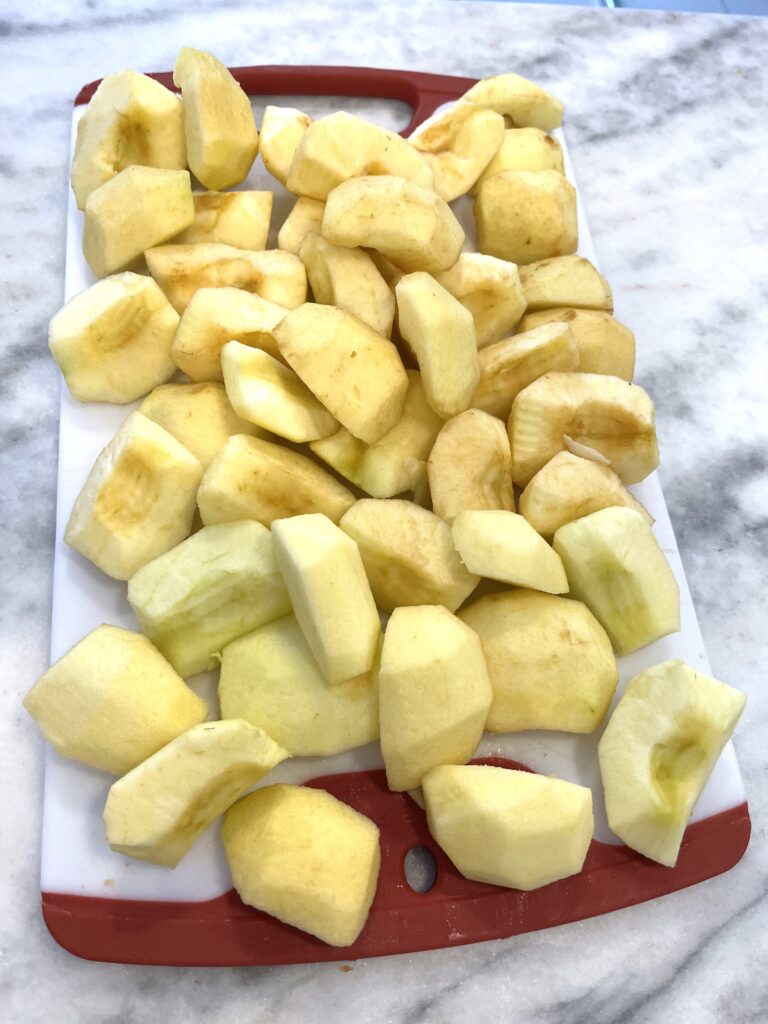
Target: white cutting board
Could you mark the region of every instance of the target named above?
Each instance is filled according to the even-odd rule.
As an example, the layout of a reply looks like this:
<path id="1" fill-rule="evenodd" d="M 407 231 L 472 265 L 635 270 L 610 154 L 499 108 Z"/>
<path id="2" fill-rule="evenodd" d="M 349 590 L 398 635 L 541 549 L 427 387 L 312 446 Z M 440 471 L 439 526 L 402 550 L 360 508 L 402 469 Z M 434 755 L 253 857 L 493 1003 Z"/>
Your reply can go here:
<path id="1" fill-rule="evenodd" d="M 215 825 L 202 836 L 176 869 L 170 870 L 126 858 L 111 851 L 105 841 L 101 814 L 113 777 L 63 758 L 47 747 L 42 842 L 41 889 L 45 892 L 144 900 L 206 900 L 227 892 L 232 885 Z M 95 459 L 134 406 L 76 403 L 62 384 L 52 618 L 51 661 L 56 660 L 91 630 L 105 622 L 133 629 L 138 628 L 126 598 L 126 584 L 112 580 L 63 543 L 63 534 L 74 502 Z M 599 734 L 588 736 L 534 731 L 516 734 L 484 736 L 476 756 L 505 756 L 522 762 L 539 771 L 590 786 L 594 793 L 595 839 L 618 843 L 607 827 L 596 750 Z M 654 530 L 680 585 L 681 631 L 619 660 L 620 678 L 617 699 L 627 682 L 642 669 L 670 658 L 682 658 L 698 671 L 711 672 L 658 478 L 655 473 L 631 490 L 656 519 Z M 283 763 L 262 783 L 299 782 L 324 774 L 383 767 L 377 743 L 331 758 L 296 758 Z M 733 746 L 727 744 L 697 804 L 691 820 L 696 821 L 738 805 L 746 798 Z M 65 283 L 66 301 L 96 281 L 81 255 L 82 217 L 69 191 Z M 389 128 L 398 128 L 391 113 L 378 101 L 323 101 L 295 98 L 285 101 L 317 115 L 345 106 Z M 242 188 L 272 189 L 275 193 L 270 247 L 294 199 L 268 174 L 259 158 Z M 473 249 L 474 229 L 470 200 L 466 196 L 452 205 L 467 232 L 466 248 Z M 579 203 L 579 253 L 597 264 L 583 209 Z M 192 679 L 192 687 L 211 702 L 216 718 L 215 675 L 211 673 Z M 575 183 L 563 135 L 556 132 L 565 154 L 567 176 Z M 253 100 L 258 124 L 267 98 Z M 72 147 L 77 123 L 85 108 L 77 107 L 73 114 Z"/>

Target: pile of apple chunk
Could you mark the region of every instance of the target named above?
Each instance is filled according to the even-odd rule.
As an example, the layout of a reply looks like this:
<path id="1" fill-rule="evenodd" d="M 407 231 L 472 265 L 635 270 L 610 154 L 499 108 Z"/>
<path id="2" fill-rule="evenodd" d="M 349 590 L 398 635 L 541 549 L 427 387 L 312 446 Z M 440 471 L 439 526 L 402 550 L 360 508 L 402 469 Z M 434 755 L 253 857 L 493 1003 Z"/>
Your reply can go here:
<path id="1" fill-rule="evenodd" d="M 227 70 L 210 54 L 184 48 L 173 73 L 181 98 L 143 75 L 123 71 L 102 81 L 79 125 L 71 182 L 84 217 L 83 254 L 100 281 L 70 301 L 51 322 L 50 346 L 75 399 L 124 404 L 143 398 L 96 461 L 71 513 L 64 539 L 109 576 L 125 581 L 141 634 L 102 624 L 54 664 L 28 693 L 25 704 L 58 752 L 118 776 L 103 812 L 109 845 L 129 856 L 173 868 L 212 820 L 225 813 L 223 839 L 235 886 L 244 901 L 337 946 L 353 943 L 364 925 L 377 885 L 380 857 L 377 825 L 324 791 L 285 784 L 251 788 L 286 757 L 333 755 L 379 739 L 391 790 L 422 791 L 430 832 L 464 876 L 528 890 L 580 871 L 593 833 L 591 790 L 567 781 L 471 763 L 482 733 L 540 729 L 590 733 L 601 727 L 617 686 L 617 658 L 679 629 L 679 590 L 645 510 L 625 486 L 642 480 L 659 462 L 652 401 L 633 380 L 634 335 L 612 317 L 611 288 L 577 249 L 575 192 L 564 176 L 561 148 L 547 132 L 561 124 L 562 104 L 516 74 L 484 80 L 409 141 L 343 112 L 314 120 L 294 109 L 267 107 L 259 138 L 264 165 L 297 198 L 272 250 L 266 252 L 273 193 L 223 190 L 244 180 L 260 147 L 250 102 Z M 626 844 L 663 864 L 674 865 L 689 814 L 745 704 L 740 692 L 670 660 L 632 679 L 598 745 L 609 823 Z M 220 664 L 220 721 L 183 680 Z M 462 253 L 464 233 L 449 203 L 472 190 L 480 253 Z M 208 191 L 192 192 L 188 168 Z M 143 256 L 150 275 L 131 270 Z M 188 382 L 167 383 L 180 370 Z"/>

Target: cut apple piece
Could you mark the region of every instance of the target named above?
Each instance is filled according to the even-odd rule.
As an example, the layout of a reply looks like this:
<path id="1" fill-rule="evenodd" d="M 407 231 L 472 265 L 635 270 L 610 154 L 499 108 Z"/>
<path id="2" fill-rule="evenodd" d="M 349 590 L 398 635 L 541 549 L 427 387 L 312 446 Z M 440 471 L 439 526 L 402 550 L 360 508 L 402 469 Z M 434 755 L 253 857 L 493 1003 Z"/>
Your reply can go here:
<path id="1" fill-rule="evenodd" d="M 613 712 L 599 744 L 598 751 L 609 825 L 613 832 L 631 848 L 668 867 L 675 867 L 687 822 L 719 756 L 734 730 L 746 703 L 746 696 L 733 688 L 699 672 L 679 660 L 669 660 L 644 671 L 631 681 Z"/>
<path id="2" fill-rule="evenodd" d="M 239 435 L 230 438 L 208 467 L 198 492 L 198 503 L 203 523 L 207 525 L 244 519 L 255 519 L 268 527 L 276 519 L 313 512 L 322 512 L 336 523 L 355 500 L 353 494 L 332 476 L 306 456 L 260 438 Z"/>
<path id="3" fill-rule="evenodd" d="M 260 134 L 260 148 L 261 156 L 267 171 L 285 186 L 295 152 L 302 138 L 312 122 L 310 116 L 296 108 L 267 105 L 263 112 Z"/>
<path id="4" fill-rule="evenodd" d="M 340 527 L 357 542 L 376 602 L 384 611 L 391 611 L 400 606 L 427 605 L 444 605 L 452 613 L 475 588 L 480 579 L 463 566 L 454 546 L 449 525 L 436 515 L 412 502 L 400 499 L 360 499 L 340 519 Z"/>
<path id="5" fill-rule="evenodd" d="M 464 239 L 464 231 L 448 204 L 434 192 L 401 177 L 391 176 L 353 178 L 336 187 L 328 196 L 322 224 L 322 236 L 334 244 L 351 247 L 363 246 L 375 249 L 404 272 L 424 271 L 434 273 L 449 269 L 457 261 Z"/>
<path id="6" fill-rule="evenodd" d="M 297 620 L 321 670 L 331 684 L 339 684 L 370 671 L 376 658 L 381 635 L 380 620 L 357 544 L 324 515 L 312 514 L 277 520 L 272 526 L 275 556 L 286 583 Z"/>
<path id="7" fill-rule="evenodd" d="M 175 867 L 202 833 L 235 802 L 290 754 L 262 731 L 243 720 L 204 722 L 180 735 L 116 782 L 110 788 L 103 814 L 107 841 L 113 850 L 126 856 L 171 868 Z"/>
<path id="8" fill-rule="evenodd" d="M 402 413 L 409 381 L 396 348 L 391 342 L 349 313 L 331 306 L 314 303 L 307 303 L 287 315 L 274 332 L 281 354 L 310 390 L 350 433 L 369 444 L 375 443 L 397 423 Z"/>
<path id="9" fill-rule="evenodd" d="M 605 311 L 558 307 L 524 315 L 518 330 L 527 332 L 544 324 L 556 321 L 567 323 L 573 334 L 579 358 L 579 370 L 583 372 L 616 376 L 631 382 L 634 374 L 635 358 L 635 338 L 633 332 Z"/>
<path id="10" fill-rule="evenodd" d="M 461 512 L 453 522 L 452 533 L 455 545 L 463 562 L 469 571 L 481 577 L 552 594 L 568 593 L 568 582 L 560 557 L 522 516 L 510 511 L 486 510 Z"/>
<path id="11" fill-rule="evenodd" d="M 615 691 L 618 679 L 618 669 L 608 636 L 586 606 L 574 600 L 522 589 L 487 595 L 473 602 L 459 613 L 460 619 L 477 632 L 481 640 L 494 693 L 494 698 L 485 729 L 495 733 L 542 729 L 589 734 L 601 725 Z"/>
<path id="12" fill-rule="evenodd" d="M 305 266 L 315 302 L 339 307 L 361 320 L 379 334 L 387 338 L 391 337 L 395 308 L 394 296 L 369 255 L 364 250 L 333 245 L 318 234 L 310 233 L 305 238 L 298 253 Z"/>
<path id="13" fill-rule="evenodd" d="M 563 450 L 553 457 L 529 482 L 519 499 L 519 511 L 545 539 L 550 540 L 559 527 L 596 511 L 613 506 L 626 506 L 640 513 L 649 524 L 653 525 L 653 519 L 646 510 L 623 485 L 620 477 L 608 467 Z"/>
<path id="14" fill-rule="evenodd" d="M 433 173 L 435 191 L 449 203 L 468 192 L 497 151 L 504 137 L 504 119 L 500 114 L 485 108 L 468 104 L 459 104 L 437 119 L 416 130 L 409 140 L 413 147 L 423 154 Z"/>
<path id="15" fill-rule="evenodd" d="M 657 467 L 659 459 L 653 402 L 644 389 L 618 378 L 595 374 L 549 372 L 526 387 L 514 399 L 509 424 L 515 482 L 522 487 L 558 452 L 566 448 L 565 435 L 578 444 L 595 450 L 609 460 L 612 468 L 625 483 L 638 483 Z"/>
<path id="16" fill-rule="evenodd" d="M 145 250 L 163 243 L 190 225 L 195 217 L 189 172 L 185 170 L 173 170 L 136 166 L 130 166 L 90 193 L 86 202 L 83 230 L 83 256 L 96 277 L 103 277 L 125 268 L 136 261 Z"/>
<path id="17" fill-rule="evenodd" d="M 168 432 L 139 412 L 132 412 L 110 442 L 99 455 L 75 503 L 64 534 L 64 541 L 108 575 L 118 580 L 127 580 L 143 565 L 174 547 L 190 533 L 194 514 L 196 493 L 203 474 L 200 462 Z"/>
<path id="18" fill-rule="evenodd" d="M 379 829 L 372 821 L 323 790 L 300 786 L 279 785 L 263 788 L 243 798 L 226 813 L 223 829 L 224 846 L 234 885 L 242 901 L 336 947 L 352 945 L 364 927 L 376 889 L 380 864 Z"/>
<path id="19" fill-rule="evenodd" d="M 426 482 L 427 459 L 443 422 L 428 404 L 418 371 L 406 370 L 409 384 L 401 417 L 396 424 L 373 445 L 366 445 L 343 428 L 331 436 L 309 444 L 312 451 L 341 475 L 373 497 L 389 498 L 420 487 Z"/>
<path id="20" fill-rule="evenodd" d="M 437 765 L 465 763 L 472 757 L 480 740 L 492 698 L 492 692 L 481 644 L 476 634 L 443 607 L 421 606 L 395 609 L 389 621 L 384 638 L 379 676 L 379 694 L 381 745 L 389 789 L 400 792 L 420 786 L 424 775 Z"/>
<path id="21" fill-rule="evenodd" d="M 468 509 L 501 509 L 514 511 L 514 498 L 512 486 L 512 464 L 509 442 L 503 424 L 495 418 L 479 410 L 471 409 L 448 421 L 438 434 L 428 460 L 428 477 L 434 513 L 451 524 L 459 513 Z"/>
<path id="22" fill-rule="evenodd" d="M 89 194 L 130 165 L 183 170 L 187 164 L 183 106 L 179 97 L 150 77 L 133 71 L 123 71 L 108 76 L 101 81 L 77 126 L 77 137 L 71 172 L 72 187 L 79 209 L 83 210 Z"/>
<path id="23" fill-rule="evenodd" d="M 184 104 L 184 118 L 189 166 L 197 179 L 208 189 L 224 189 L 240 183 L 247 175 L 258 152 L 258 135 L 249 98 L 225 66 L 208 52 L 182 47 L 176 61 L 173 74 L 173 82 L 181 91 Z"/>
<path id="24" fill-rule="evenodd" d="M 507 73 L 483 79 L 465 93 L 461 100 L 486 107 L 506 116 L 518 127 L 535 127 L 548 132 L 561 126 L 564 111 L 563 104 L 543 88 L 515 73 Z"/>
<path id="25" fill-rule="evenodd" d="M 298 443 L 310 441 L 329 436 L 338 430 L 339 424 L 303 383 L 296 373 L 261 349 L 248 347 L 237 341 L 229 341 L 221 350 L 221 360 L 227 394 L 236 412 L 245 419 L 277 435 Z"/>
<path id="26" fill-rule="evenodd" d="M 473 315 L 428 273 L 418 272 L 401 277 L 396 286 L 399 331 L 413 351 L 418 362 L 427 399 L 436 413 L 445 419 L 469 408 L 480 375 Z"/>
<path id="27" fill-rule="evenodd" d="M 564 175 L 564 165 L 562 149 L 558 141 L 540 129 L 532 127 L 506 129 L 502 143 L 495 155 L 480 176 L 471 192 L 475 193 L 485 180 L 497 173 L 508 170 L 534 172 L 552 169 Z"/>
<path id="28" fill-rule="evenodd" d="M 567 323 L 553 322 L 532 329 L 528 329 L 487 347 L 479 353 L 480 379 L 472 400 L 473 406 L 506 421 L 509 416 L 514 400 L 521 391 L 544 374 L 554 371 L 575 371 L 579 366 L 579 355 L 575 339 Z"/>
<path id="29" fill-rule="evenodd" d="M 235 192 L 208 191 L 201 193 L 193 193 L 195 216 L 192 225 L 174 240 L 178 243 L 220 243 L 247 250 L 264 250 L 267 244 L 273 201 L 273 192 L 267 191 L 244 190 Z"/>
<path id="30" fill-rule="evenodd" d="M 520 264 L 529 264 L 537 261 L 575 253 L 578 243 L 578 233 L 575 190 L 561 173 L 554 171 L 502 171 L 485 180 L 479 188 L 474 206 L 479 248 L 481 252 Z"/>
<path id="31" fill-rule="evenodd" d="M 240 521 L 204 527 L 172 550 L 144 566 L 129 581 L 128 598 L 142 632 L 149 637 L 180 675 L 187 677 L 215 667 L 215 656 L 231 641 L 268 622 L 289 614 L 290 601 L 274 556 L 270 531 L 256 521 Z"/>
<path id="32" fill-rule="evenodd" d="M 461 302 L 473 316 L 477 346 L 479 350 L 511 333 L 525 311 L 525 300 L 516 264 L 479 253 L 462 253 L 453 267 L 447 271 L 435 275 L 435 280 Z"/>
<path id="33" fill-rule="evenodd" d="M 24 698 L 24 706 L 40 727 L 49 743 L 63 756 L 115 774 L 128 772 L 178 735 L 206 718 L 209 708 L 184 682 L 144 636 L 114 626 L 102 625 L 89 634 L 49 668 Z"/>
<path id="34" fill-rule="evenodd" d="M 520 277 L 527 304 L 527 311 L 535 311 L 560 306 L 612 311 L 613 301 L 610 285 L 588 259 L 575 255 L 567 255 L 530 264 L 520 269 Z"/>
<path id="35" fill-rule="evenodd" d="M 424 779 L 423 790 L 430 833 L 463 876 L 476 881 L 530 891 L 579 873 L 586 858 L 594 830 L 591 789 L 576 784 L 527 772 L 486 765 L 450 766 L 434 768 Z"/>
<path id="36" fill-rule="evenodd" d="M 295 756 L 328 757 L 376 740 L 379 735 L 378 687 L 376 666 L 368 673 L 332 686 L 324 678 L 295 618 L 288 616 L 263 626 L 228 645 L 223 651 L 218 694 L 222 717 L 241 718 L 260 727 Z"/>
<path id="37" fill-rule="evenodd" d="M 101 401 L 121 404 L 131 402 L 171 377 L 176 369 L 170 349 L 180 319 L 155 282 L 144 276 L 126 272 L 100 281 L 71 299 L 51 320 L 49 331 L 49 347 L 63 374 L 72 396 L 81 401 Z"/>
<path id="38" fill-rule="evenodd" d="M 231 287 L 257 294 L 272 303 L 290 309 L 306 301 L 307 288 L 306 273 L 300 259 L 294 254 L 280 250 L 251 251 L 213 242 L 202 244 L 168 244 L 150 249 L 145 255 L 150 274 L 157 281 L 176 310 L 182 315 L 198 289 Z"/>
<path id="39" fill-rule="evenodd" d="M 279 231 L 277 238 L 277 245 L 279 249 L 298 254 L 305 238 L 311 233 L 320 234 L 325 208 L 324 202 L 306 197 L 299 197 L 295 203 Z"/>

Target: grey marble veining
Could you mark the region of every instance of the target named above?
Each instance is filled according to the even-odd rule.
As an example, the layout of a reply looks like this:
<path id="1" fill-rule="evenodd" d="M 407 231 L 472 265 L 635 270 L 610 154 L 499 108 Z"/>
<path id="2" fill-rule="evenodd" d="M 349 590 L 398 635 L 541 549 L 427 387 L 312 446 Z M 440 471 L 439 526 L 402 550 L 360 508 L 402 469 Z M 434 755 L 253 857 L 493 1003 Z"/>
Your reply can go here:
<path id="1" fill-rule="evenodd" d="M 175 0 L 145 3 L 116 0 L 26 3 L 6 0 L 0 9 L 0 122 L 2 126 L 0 248 L 0 773 L 3 784 L 0 901 L 0 1017 L 7 1022 L 148 1023 L 160 1020 L 282 1024 L 306 1019 L 449 1024 L 499 1019 L 540 1024 L 647 1024 L 684 1018 L 707 1024 L 768 1020 L 765 751 L 768 747 L 768 696 L 765 689 L 768 490 L 768 295 L 765 226 L 768 219 L 768 20 L 461 2 L 277 4 Z M 550 931 L 460 949 L 356 963 L 349 973 L 334 965 L 271 969 L 171 970 L 100 965 L 77 961 L 49 939 L 39 917 L 38 854 L 43 745 L 19 700 L 47 663 L 59 382 L 45 345 L 47 322 L 62 298 L 66 183 L 71 99 L 84 82 L 129 65 L 143 71 L 170 68 L 181 43 L 210 48 L 228 63 L 352 63 L 480 76 L 512 69 L 539 80 L 567 101 L 566 135 L 603 270 L 613 285 L 618 315 L 637 331 L 639 379 L 656 399 L 663 455 L 662 478 L 715 673 L 747 691 L 750 700 L 736 742 L 755 822 L 752 843 L 742 862 L 726 875 L 656 902 Z"/>

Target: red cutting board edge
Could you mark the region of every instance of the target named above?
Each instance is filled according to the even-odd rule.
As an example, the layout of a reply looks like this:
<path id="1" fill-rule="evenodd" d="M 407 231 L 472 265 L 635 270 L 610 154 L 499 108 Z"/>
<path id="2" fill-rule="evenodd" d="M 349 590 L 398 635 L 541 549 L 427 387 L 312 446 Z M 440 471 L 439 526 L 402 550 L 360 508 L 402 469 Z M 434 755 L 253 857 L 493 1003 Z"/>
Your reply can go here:
<path id="1" fill-rule="evenodd" d="M 749 842 L 751 827 L 747 802 L 687 827 L 676 868 L 664 868 L 625 847 L 593 841 L 581 873 L 528 893 L 465 880 L 431 839 L 423 810 L 407 795 L 390 793 L 383 770 L 321 776 L 305 784 L 325 789 L 373 819 L 381 829 L 382 863 L 377 893 L 364 931 L 351 947 L 336 948 L 243 904 L 234 891 L 204 902 L 167 902 L 112 899 L 42 892 L 42 916 L 51 935 L 63 948 L 82 958 L 106 962 L 174 966 L 256 966 L 348 960 L 442 948 L 507 937 L 592 917 L 662 896 L 727 871 L 741 859 Z M 415 112 L 403 135 L 408 135 L 439 106 L 462 95 L 477 80 L 413 72 L 364 68 L 292 67 L 265 66 L 230 69 L 248 95 L 332 95 L 382 97 L 406 101 Z M 407 883 L 404 866 L 407 853 L 415 846 L 428 847 L 435 859 L 438 873 L 433 888 L 428 893 L 415 893 Z M 74 105 L 87 104 L 99 81 L 83 86 Z M 481 763 L 520 768 L 527 767 L 504 758 L 483 759 Z M 173 89 L 172 74 L 166 72 L 150 75 Z"/>

